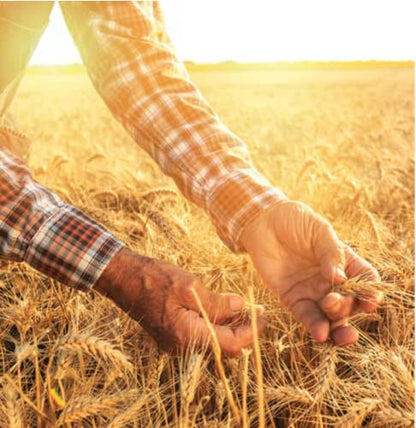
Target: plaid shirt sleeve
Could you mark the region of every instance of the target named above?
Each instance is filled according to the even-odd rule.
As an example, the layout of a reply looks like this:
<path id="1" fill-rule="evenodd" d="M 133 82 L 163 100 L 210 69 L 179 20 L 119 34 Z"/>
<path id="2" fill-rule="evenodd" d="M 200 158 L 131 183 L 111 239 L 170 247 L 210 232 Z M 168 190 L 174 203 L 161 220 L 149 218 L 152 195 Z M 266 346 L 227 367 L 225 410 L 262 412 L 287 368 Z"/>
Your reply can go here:
<path id="1" fill-rule="evenodd" d="M 79 210 L 65 203 L 50 191 L 33 180 L 26 165 L 0 143 L 0 259 L 11 261 L 26 262 L 39 271 L 69 286 L 86 291 L 94 286 L 99 277 L 112 258 L 124 246 L 115 237 Z"/>
<path id="2" fill-rule="evenodd" d="M 95 87 L 111 111 L 137 143 L 141 145 L 158 163 L 164 173 L 172 177 L 185 196 L 208 212 L 220 237 L 229 248 L 236 252 L 244 251 L 240 243 L 240 236 L 245 226 L 263 210 L 286 197 L 270 184 L 253 166 L 246 145 L 223 124 L 190 79 L 182 62 L 178 58 L 166 34 L 159 1 L 101 2 L 64 2 L 60 3 L 66 22 L 77 45 Z"/>

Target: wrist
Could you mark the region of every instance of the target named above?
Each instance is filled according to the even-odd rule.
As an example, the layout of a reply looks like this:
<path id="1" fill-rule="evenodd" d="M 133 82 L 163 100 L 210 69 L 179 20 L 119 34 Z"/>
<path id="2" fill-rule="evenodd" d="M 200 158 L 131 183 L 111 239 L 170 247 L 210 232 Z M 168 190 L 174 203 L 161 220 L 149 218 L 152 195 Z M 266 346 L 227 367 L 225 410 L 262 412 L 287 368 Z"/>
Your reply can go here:
<path id="1" fill-rule="evenodd" d="M 253 168 L 244 168 L 233 171 L 218 185 L 212 188 L 207 200 L 207 209 L 219 236 L 222 240 L 233 252 L 240 253 L 245 252 L 241 240 L 241 236 L 242 230 L 263 212 L 267 207 L 287 198 L 278 188 L 272 186 L 270 182 Z"/>
<path id="2" fill-rule="evenodd" d="M 99 293 L 104 295 L 107 297 L 111 297 L 112 293 L 114 290 L 115 284 L 119 284 L 118 278 L 121 274 L 120 266 L 124 264 L 124 258 L 126 257 L 126 253 L 130 250 L 124 248 L 114 255 L 114 256 L 109 263 L 99 278 L 94 287 Z"/>
<path id="3" fill-rule="evenodd" d="M 277 201 L 266 207 L 261 211 L 254 217 L 244 226 L 240 236 L 240 242 L 245 251 L 249 253 L 256 236 L 264 233 L 262 226 L 266 226 L 266 230 L 270 223 L 269 218 L 275 221 L 275 215 L 276 207 L 286 203 L 289 201 L 286 197 L 284 199 Z"/>
<path id="4" fill-rule="evenodd" d="M 94 288 L 101 294 L 112 299 L 118 303 L 122 300 L 122 296 L 125 294 L 125 287 L 131 282 L 130 280 L 133 274 L 138 279 L 143 273 L 143 266 L 149 259 L 138 254 L 126 248 L 124 248 L 115 255 L 101 275 Z"/>

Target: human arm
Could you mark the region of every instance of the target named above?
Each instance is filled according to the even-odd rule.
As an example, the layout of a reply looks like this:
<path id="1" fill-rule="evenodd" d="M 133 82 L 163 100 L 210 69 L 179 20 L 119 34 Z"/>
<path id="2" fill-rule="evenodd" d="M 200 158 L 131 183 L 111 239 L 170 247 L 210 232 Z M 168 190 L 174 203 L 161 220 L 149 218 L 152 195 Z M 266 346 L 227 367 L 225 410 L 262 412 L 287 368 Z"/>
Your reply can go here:
<path id="1" fill-rule="evenodd" d="M 141 324 L 152 336 L 160 347 L 168 351 L 179 352 L 192 345 L 202 347 L 210 341 L 209 331 L 200 313 L 191 290 L 196 291 L 215 328 L 222 351 L 229 356 L 238 355 L 243 347 L 249 346 L 253 339 L 251 325 L 241 325 L 234 329 L 221 324 L 225 321 L 238 315 L 244 306 L 244 300 L 238 295 L 213 293 L 206 289 L 198 279 L 190 273 L 167 262 L 148 258 L 128 250 L 116 237 L 81 211 L 65 202 L 33 179 L 27 166 L 1 143 L 2 133 L 0 128 L 0 259 L 8 261 L 25 262 L 40 272 L 64 284 L 83 291 L 94 289 L 112 300 L 122 309 Z M 264 319 L 259 313 L 258 322 L 259 332 L 264 328 Z"/>
<path id="2" fill-rule="evenodd" d="M 304 325 L 316 340 L 324 341 L 329 338 L 330 320 L 334 318 L 332 336 L 336 344 L 348 344 L 357 341 L 356 331 L 345 325 L 347 317 L 357 309 L 374 310 L 381 298 L 376 296 L 365 296 L 376 299 L 373 304 L 355 303 L 355 297 L 330 294 L 333 284 L 343 282 L 343 277 L 332 277 L 327 264 L 321 268 L 323 252 L 329 247 L 336 257 L 344 254 L 345 262 L 342 266 L 350 278 L 366 271 L 372 280 L 378 280 L 378 275 L 369 264 L 341 244 L 329 224 L 306 206 L 289 200 L 258 173 L 252 164 L 246 145 L 224 126 L 190 79 L 183 65 L 168 42 L 160 15 L 159 2 L 62 3 L 62 8 L 68 25 L 94 85 L 115 117 L 120 121 L 135 141 L 155 159 L 164 173 L 172 177 L 187 198 L 206 210 L 222 240 L 235 252 L 248 252 L 264 281 Z M 333 304 L 339 305 L 334 314 Z"/>
<path id="3" fill-rule="evenodd" d="M 77 289 L 87 290 L 92 288 L 111 259 L 124 245 L 110 233 L 78 209 L 64 202 L 60 198 L 33 179 L 27 166 L 16 156 L 0 143 L 0 257 L 7 261 L 25 262 L 42 273 L 64 284 Z"/>
<path id="4" fill-rule="evenodd" d="M 25 69 L 36 46 L 47 25 L 50 12 L 53 6 L 53 1 L 7 2 L 0 2 L 0 59 L 1 63 L 0 72 L 0 125 L 2 117 L 6 112 L 14 96 Z"/>
<path id="5" fill-rule="evenodd" d="M 243 251 L 240 242 L 240 234 L 246 224 L 267 207 L 284 198 L 284 194 L 272 185 L 254 168 L 246 144 L 223 124 L 192 81 L 169 41 L 161 14 L 159 2 L 60 2 L 69 29 L 78 48 L 93 84 L 116 119 L 120 122 L 135 141 L 154 158 L 164 173 L 173 178 L 181 191 L 186 197 L 208 213 L 221 239 L 235 252 Z"/>

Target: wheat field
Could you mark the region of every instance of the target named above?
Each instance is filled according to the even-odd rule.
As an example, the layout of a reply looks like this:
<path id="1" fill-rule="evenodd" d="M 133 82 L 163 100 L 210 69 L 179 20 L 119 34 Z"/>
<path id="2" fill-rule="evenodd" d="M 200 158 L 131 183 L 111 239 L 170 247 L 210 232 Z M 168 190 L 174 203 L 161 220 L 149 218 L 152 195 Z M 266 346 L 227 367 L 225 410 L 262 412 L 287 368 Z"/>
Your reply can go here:
<path id="1" fill-rule="evenodd" d="M 0 427 L 60 426 L 89 427 L 257 427 L 263 408 L 267 427 L 413 427 L 414 398 L 413 215 L 414 71 L 412 67 L 375 68 L 352 68 L 344 69 L 274 69 L 203 70 L 191 71 L 192 77 L 224 122 L 248 143 L 256 167 L 291 198 L 305 202 L 331 221 L 339 236 L 379 269 L 386 302 L 376 313 L 355 315 L 351 321 L 360 331 L 359 343 L 343 349 L 316 343 L 263 286 L 246 256 L 232 254 L 218 239 L 202 211 L 185 200 L 145 152 L 138 147 L 111 116 L 83 72 L 56 71 L 28 73 L 10 110 L 33 142 L 28 163 L 36 179 L 58 193 L 65 200 L 82 209 L 140 253 L 174 262 L 200 276 L 208 287 L 220 291 L 235 291 L 248 297 L 252 287 L 255 301 L 264 304 L 269 325 L 259 341 L 260 361 L 251 350 L 239 358 L 222 361 L 223 377 L 218 371 L 213 357 L 191 351 L 179 358 L 160 353 L 140 326 L 97 292 L 79 293 L 40 275 L 26 265 L 0 264 Z M 262 380 L 256 364 L 261 361 Z"/>

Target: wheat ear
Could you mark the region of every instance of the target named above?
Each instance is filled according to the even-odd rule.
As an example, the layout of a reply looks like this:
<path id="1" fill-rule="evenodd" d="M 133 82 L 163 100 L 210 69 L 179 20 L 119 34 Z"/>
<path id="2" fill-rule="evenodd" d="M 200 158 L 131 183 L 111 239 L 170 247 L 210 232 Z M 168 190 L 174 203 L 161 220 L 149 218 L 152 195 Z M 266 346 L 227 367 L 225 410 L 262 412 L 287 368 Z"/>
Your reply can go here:
<path id="1" fill-rule="evenodd" d="M 191 289 L 197 303 L 199 310 L 205 320 L 206 324 L 211 336 L 211 344 L 213 349 L 216 365 L 225 389 L 226 395 L 232 412 L 237 421 L 239 426 L 241 422 L 241 417 L 240 412 L 237 406 L 231 391 L 228 380 L 225 373 L 224 367 L 221 361 L 221 349 L 214 329 L 202 304 L 198 295 L 194 289 Z"/>
<path id="2" fill-rule="evenodd" d="M 84 352 L 97 358 L 101 358 L 112 363 L 115 366 L 120 368 L 124 367 L 129 371 L 133 371 L 133 366 L 126 355 L 114 348 L 110 342 L 98 338 L 94 336 L 90 336 L 82 334 L 70 336 L 63 339 L 58 347 L 68 350 Z"/>
<path id="3" fill-rule="evenodd" d="M 249 287 L 248 290 L 249 298 L 251 309 L 251 322 L 253 334 L 254 341 L 253 341 L 255 361 L 256 365 L 257 389 L 257 394 L 259 414 L 259 427 L 261 428 L 265 427 L 265 416 L 264 395 L 263 374 L 258 332 L 257 323 L 257 318 L 256 307 L 254 299 L 253 287 Z"/>

